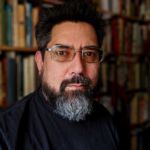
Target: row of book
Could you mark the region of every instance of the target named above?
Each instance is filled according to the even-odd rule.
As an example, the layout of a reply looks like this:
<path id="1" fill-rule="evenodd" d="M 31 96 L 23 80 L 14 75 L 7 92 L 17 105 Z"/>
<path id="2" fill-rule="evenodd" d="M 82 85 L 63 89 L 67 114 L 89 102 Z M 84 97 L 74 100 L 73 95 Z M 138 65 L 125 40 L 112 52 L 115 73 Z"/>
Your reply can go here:
<path id="1" fill-rule="evenodd" d="M 123 53 L 130 54 L 142 54 L 145 52 L 144 47 L 144 42 L 150 39 L 150 24 L 140 24 L 137 22 L 131 23 L 133 22 L 126 21 L 125 19 L 118 17 L 120 18 L 115 18 L 115 17 L 109 20 L 106 20 L 106 25 L 105 32 L 106 34 L 104 40 L 103 46 L 103 50 L 107 52 L 108 53 L 114 52 L 118 54 Z"/>
<path id="2" fill-rule="evenodd" d="M 39 15 L 39 6 L 34 6 L 33 8 L 32 4 L 26 1 L 23 2 L 25 3 L 19 3 L 18 0 L 8 0 L 10 1 L 1 0 L 0 3 L 0 45 L 5 45 L 19 47 L 37 47 L 35 36 L 35 27 L 38 21 Z"/>
<path id="3" fill-rule="evenodd" d="M 136 128 L 136 130 L 131 131 L 130 145 L 130 149 L 133 150 L 149 150 L 150 148 L 150 143 L 149 145 L 150 137 L 150 133 L 149 135 L 150 131 L 150 123 L 147 127 L 143 128 Z"/>
<path id="4" fill-rule="evenodd" d="M 107 92 L 108 90 L 108 81 L 111 82 L 116 82 L 122 87 L 128 90 L 138 89 L 145 88 L 149 88 L 150 86 L 150 62 L 148 59 L 143 61 L 136 58 L 129 62 L 128 61 L 128 57 L 126 56 L 121 56 L 117 58 L 112 56 L 110 59 L 101 63 L 100 72 L 100 76 L 99 91 L 103 92 Z"/>
<path id="5" fill-rule="evenodd" d="M 129 117 L 129 121 L 131 125 L 141 124 L 149 120 L 150 120 L 150 94 L 147 92 L 139 92 L 138 94 L 137 92 L 131 100 L 129 106 L 129 112 L 130 116 Z"/>
<path id="6" fill-rule="evenodd" d="M 149 11 L 150 5 L 150 0 L 92 0 L 96 7 L 98 11 L 102 10 L 109 11 L 119 14 L 124 14 L 124 15 L 140 17 L 147 20 L 150 20 L 150 9 Z"/>
<path id="7" fill-rule="evenodd" d="M 139 93 L 133 98 L 133 103 L 131 100 L 130 111 L 130 123 L 136 124 L 135 125 L 135 126 L 131 128 L 130 133 L 130 149 L 133 150 L 149 150 L 150 148 L 150 143 L 149 145 L 150 137 L 150 116 L 149 118 L 150 112 L 150 97 L 147 97 L 150 95 Z"/>
<path id="8" fill-rule="evenodd" d="M 19 100 L 23 97 L 34 91 L 40 84 L 40 80 L 35 62 L 34 55 L 32 54 L 29 55 L 15 54 L 15 52 L 10 52 L 6 54 L 7 56 L 3 58 L 3 56 L 0 60 L 0 104 L 14 103 L 15 101 Z"/>

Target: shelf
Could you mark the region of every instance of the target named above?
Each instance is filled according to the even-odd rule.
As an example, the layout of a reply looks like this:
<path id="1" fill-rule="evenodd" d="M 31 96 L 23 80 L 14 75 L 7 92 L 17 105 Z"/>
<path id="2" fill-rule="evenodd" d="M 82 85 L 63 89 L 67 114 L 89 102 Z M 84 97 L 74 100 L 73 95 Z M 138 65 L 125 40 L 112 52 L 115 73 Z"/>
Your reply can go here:
<path id="1" fill-rule="evenodd" d="M 138 89 L 129 89 L 131 90 L 127 89 L 126 88 L 126 92 L 127 94 L 131 93 L 142 92 L 149 91 L 150 93 L 150 88 L 142 88 Z M 107 92 L 98 92 L 97 91 L 96 96 L 101 96 L 110 94 Z"/>
<path id="2" fill-rule="evenodd" d="M 52 3 L 57 4 L 62 4 L 66 2 L 63 0 L 42 0 L 42 2 Z"/>
<path id="3" fill-rule="evenodd" d="M 131 54 L 125 53 L 121 53 L 117 54 L 116 52 L 111 52 L 107 53 L 106 51 L 106 56 L 123 56 L 121 55 L 126 56 L 139 56 L 137 57 L 142 56 L 146 56 L 146 57 L 150 56 L 150 53 L 129 53 Z"/>
<path id="4" fill-rule="evenodd" d="M 39 50 L 36 48 L 22 47 L 18 47 L 4 46 L 0 46 L 0 51 L 10 51 L 23 52 L 35 52 Z"/>
<path id="5" fill-rule="evenodd" d="M 104 14 L 114 16 L 121 17 L 128 20 L 137 22 L 146 23 L 150 23 L 150 20 L 146 20 L 139 17 L 134 16 L 130 16 L 116 13 L 110 11 L 100 10 L 99 12 Z"/>
<path id="6" fill-rule="evenodd" d="M 148 125 L 149 127 L 150 120 L 146 120 L 148 121 L 145 121 L 142 123 L 131 124 L 130 127 L 130 129 L 137 128 L 143 128 L 147 126 Z"/>
<path id="7" fill-rule="evenodd" d="M 134 93 L 139 92 L 150 91 L 150 88 L 142 88 L 138 89 L 126 90 L 126 93 Z"/>
<path id="8" fill-rule="evenodd" d="M 12 104 L 7 103 L 5 104 L 0 104 L 0 109 L 10 106 Z"/>

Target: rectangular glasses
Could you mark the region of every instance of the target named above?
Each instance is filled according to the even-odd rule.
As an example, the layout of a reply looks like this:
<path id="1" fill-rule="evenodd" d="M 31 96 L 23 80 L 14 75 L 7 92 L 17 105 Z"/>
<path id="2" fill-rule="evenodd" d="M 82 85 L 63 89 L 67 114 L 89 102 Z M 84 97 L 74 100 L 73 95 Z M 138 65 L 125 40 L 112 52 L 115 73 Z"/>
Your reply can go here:
<path id="1" fill-rule="evenodd" d="M 104 56 L 103 52 L 100 48 L 92 46 L 85 47 L 81 50 L 75 50 L 73 47 L 64 45 L 55 45 L 50 48 L 46 49 L 46 50 L 50 51 L 51 57 L 53 60 L 63 62 L 69 61 L 73 60 L 74 57 L 76 52 L 79 51 L 83 52 L 80 54 L 82 54 L 82 58 L 85 62 L 92 63 L 97 63 L 102 61 Z"/>

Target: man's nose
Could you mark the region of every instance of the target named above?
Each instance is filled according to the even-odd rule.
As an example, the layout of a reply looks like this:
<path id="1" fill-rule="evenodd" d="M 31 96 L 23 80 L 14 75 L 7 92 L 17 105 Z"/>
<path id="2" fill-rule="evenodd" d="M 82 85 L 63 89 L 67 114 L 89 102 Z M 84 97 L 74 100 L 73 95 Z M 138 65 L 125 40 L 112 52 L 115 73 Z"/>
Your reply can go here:
<path id="1" fill-rule="evenodd" d="M 72 72 L 70 73 L 81 74 L 79 75 L 84 74 L 85 70 L 85 63 L 82 58 L 82 52 L 80 51 L 76 51 L 76 54 L 75 52 L 74 57 L 72 61 L 71 62 L 70 70 Z"/>

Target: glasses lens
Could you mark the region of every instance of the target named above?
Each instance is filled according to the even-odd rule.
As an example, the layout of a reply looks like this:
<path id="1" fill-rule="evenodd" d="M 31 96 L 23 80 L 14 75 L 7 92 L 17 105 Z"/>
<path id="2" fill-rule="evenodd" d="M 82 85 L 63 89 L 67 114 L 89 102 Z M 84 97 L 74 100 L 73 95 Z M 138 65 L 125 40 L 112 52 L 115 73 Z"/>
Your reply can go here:
<path id="1" fill-rule="evenodd" d="M 53 46 L 52 49 L 51 53 L 52 59 L 56 60 L 57 61 L 63 61 L 61 62 L 66 61 L 72 60 L 74 52 L 74 49 L 71 48 L 66 46 L 56 45 L 57 46 Z"/>
<path id="2" fill-rule="evenodd" d="M 91 48 L 87 48 L 89 49 L 84 49 L 83 53 L 83 57 L 84 61 L 94 63 L 102 61 L 103 55 L 103 51 L 99 49 Z"/>

